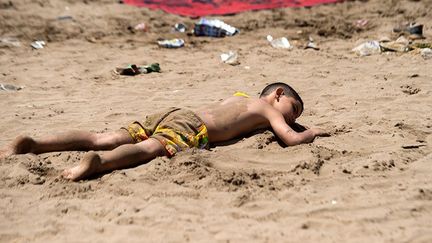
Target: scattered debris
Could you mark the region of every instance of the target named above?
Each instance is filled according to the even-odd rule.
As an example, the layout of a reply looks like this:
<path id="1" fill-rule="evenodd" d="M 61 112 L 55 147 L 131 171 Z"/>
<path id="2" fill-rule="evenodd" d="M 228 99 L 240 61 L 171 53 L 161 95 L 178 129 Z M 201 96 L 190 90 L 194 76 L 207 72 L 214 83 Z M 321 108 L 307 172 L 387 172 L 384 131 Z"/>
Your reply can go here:
<path id="1" fill-rule="evenodd" d="M 267 39 L 273 47 L 278 48 L 288 49 L 292 49 L 293 47 L 290 43 L 286 37 L 285 37 L 274 39 L 271 35 L 267 35 Z"/>
<path id="2" fill-rule="evenodd" d="M 419 24 L 420 25 L 412 25 L 408 27 L 408 31 L 410 34 L 409 38 L 413 40 L 420 39 L 424 39 L 425 37 L 423 35 L 423 25 Z"/>
<path id="3" fill-rule="evenodd" d="M 413 144 L 411 145 L 402 145 L 402 148 L 405 149 L 416 149 L 427 145 L 423 144 Z"/>
<path id="4" fill-rule="evenodd" d="M 185 24 L 181 23 L 177 23 L 174 25 L 174 29 L 175 31 L 183 33 L 186 32 L 187 28 L 187 26 Z"/>
<path id="5" fill-rule="evenodd" d="M 134 30 L 136 30 L 144 32 L 148 31 L 148 26 L 144 23 L 141 23 L 137 24 L 134 28 Z"/>
<path id="6" fill-rule="evenodd" d="M 410 41 L 403 36 L 400 36 L 396 41 L 382 42 L 380 43 L 381 49 L 384 53 L 386 51 L 403 52 L 407 52 L 413 49 L 409 46 Z"/>
<path id="7" fill-rule="evenodd" d="M 7 47 L 20 47 L 21 45 L 20 41 L 18 39 L 11 37 L 2 37 L 4 38 L 0 38 L 0 48 Z"/>
<path id="8" fill-rule="evenodd" d="M 363 29 L 368 25 L 369 21 L 366 19 L 361 19 L 356 21 L 355 21 L 353 25 L 357 28 L 359 29 Z"/>
<path id="9" fill-rule="evenodd" d="M 425 59 L 428 59 L 427 55 L 429 47 L 432 47 L 432 43 L 411 43 L 408 39 L 401 35 L 397 40 L 393 41 L 388 40 L 387 38 L 383 38 L 379 41 L 373 40 L 375 41 L 370 41 L 363 43 L 351 50 L 360 56 L 368 56 L 374 54 L 378 54 L 382 52 L 398 52 L 402 53 L 409 52 L 416 49 L 421 49 L 420 52 Z"/>
<path id="10" fill-rule="evenodd" d="M 358 55 L 361 56 L 367 56 L 381 53 L 381 49 L 380 44 L 378 41 L 368 41 L 366 42 L 361 44 L 353 49 L 351 50 L 354 52 Z"/>
<path id="11" fill-rule="evenodd" d="M 98 41 L 96 37 L 92 36 L 86 36 L 85 38 L 88 42 L 93 43 L 97 43 L 97 41 Z"/>
<path id="12" fill-rule="evenodd" d="M 425 60 L 432 59 L 432 49 L 430 48 L 425 48 L 421 50 L 421 55 Z"/>
<path id="13" fill-rule="evenodd" d="M 414 22 L 410 22 L 412 23 L 404 23 L 400 25 L 393 28 L 393 32 L 398 33 L 404 34 L 408 34 L 409 35 L 409 39 L 415 40 L 420 39 L 424 39 L 423 32 L 423 25 L 421 24 L 417 24 Z"/>
<path id="14" fill-rule="evenodd" d="M 153 64 L 146 66 L 138 66 L 134 64 L 129 65 L 125 68 L 116 68 L 115 71 L 116 74 L 131 76 L 135 76 L 135 75 L 148 73 L 155 72 L 160 72 L 160 67 L 158 63 L 153 63 Z"/>
<path id="15" fill-rule="evenodd" d="M 313 38 L 311 37 L 310 36 L 307 44 L 305 48 L 306 49 L 320 50 L 320 49 L 315 43 Z"/>
<path id="16" fill-rule="evenodd" d="M 172 39 L 170 40 L 158 40 L 158 42 L 157 42 L 159 46 L 167 48 L 178 48 L 183 47 L 185 42 L 184 41 L 183 39 Z"/>
<path id="17" fill-rule="evenodd" d="M 198 23 L 195 24 L 193 32 L 196 36 L 222 37 L 228 36 L 232 36 L 240 32 L 239 31 L 239 30 L 234 27 L 227 24 L 222 21 L 217 19 L 213 19 L 209 20 L 210 19 L 201 18 Z"/>
<path id="18" fill-rule="evenodd" d="M 223 53 L 220 55 L 222 62 L 235 66 L 233 65 L 239 65 L 238 57 L 237 53 L 233 52 L 234 51 L 230 51 L 227 53 Z"/>
<path id="19" fill-rule="evenodd" d="M 31 47 L 33 47 L 35 49 L 43 49 L 46 44 L 44 41 L 35 41 L 31 43 Z"/>
<path id="20" fill-rule="evenodd" d="M 16 91 L 20 90 L 24 88 L 23 86 L 17 86 L 9 84 L 1 84 L 0 82 L 0 90 L 3 91 Z"/>
<path id="21" fill-rule="evenodd" d="M 418 43 L 414 43 L 410 44 L 410 47 L 414 49 L 418 49 L 418 48 L 422 49 L 426 49 L 427 48 L 432 49 L 432 43 L 430 42 L 416 42 Z"/>
<path id="22" fill-rule="evenodd" d="M 415 53 L 420 53 L 424 59 L 432 58 L 432 43 L 428 42 L 420 42 L 415 40 L 424 39 L 423 32 L 423 25 L 414 23 L 405 23 L 395 28 L 394 27 L 393 32 L 397 33 L 401 33 L 401 35 L 394 41 L 387 37 L 381 37 L 379 41 L 369 41 L 362 44 L 354 48 L 352 51 L 356 52 L 360 56 L 366 56 L 383 52 L 397 52 L 404 53 L 409 52 L 413 50 L 420 49 Z M 404 33 L 409 34 L 408 39 L 402 34 L 406 34 Z"/>

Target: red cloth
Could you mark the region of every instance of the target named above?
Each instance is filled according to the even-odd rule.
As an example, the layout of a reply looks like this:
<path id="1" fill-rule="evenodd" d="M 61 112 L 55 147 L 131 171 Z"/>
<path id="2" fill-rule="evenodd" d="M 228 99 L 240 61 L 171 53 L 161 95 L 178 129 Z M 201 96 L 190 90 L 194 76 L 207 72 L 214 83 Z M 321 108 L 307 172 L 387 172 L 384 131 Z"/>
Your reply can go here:
<path id="1" fill-rule="evenodd" d="M 196 17 L 210 15 L 219 15 L 236 13 L 251 10 L 268 9 L 286 7 L 294 7 L 311 6 L 319 4 L 340 2 L 344 0 L 123 0 L 125 4 L 150 8 L 153 9 L 160 9 L 170 13 L 181 15 Z"/>

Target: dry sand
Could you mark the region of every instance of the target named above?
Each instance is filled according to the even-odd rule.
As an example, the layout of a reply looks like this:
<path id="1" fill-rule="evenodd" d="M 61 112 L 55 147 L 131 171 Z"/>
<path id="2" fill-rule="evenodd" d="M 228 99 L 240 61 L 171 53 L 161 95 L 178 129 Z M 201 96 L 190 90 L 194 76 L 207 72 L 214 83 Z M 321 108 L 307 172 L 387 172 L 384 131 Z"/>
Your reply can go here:
<path id="1" fill-rule="evenodd" d="M 17 92 L 0 92 L 0 145 L 4 145 L 20 134 L 38 136 L 76 129 L 83 129 L 100 132 L 116 129 L 151 112 L 168 106 L 199 107 L 241 91 L 256 94 L 269 82 L 285 81 L 297 89 L 305 101 L 305 112 L 297 122 L 305 125 L 322 127 L 332 133 L 331 137 L 317 139 L 311 144 L 282 148 L 269 131 L 209 150 L 193 150 L 179 154 L 172 159 L 160 158 L 139 167 L 113 172 L 102 177 L 76 183 L 62 180 L 58 173 L 80 161 L 83 152 L 60 152 L 37 155 L 19 155 L 0 160 L 0 242 L 7 242 L 339 242 L 432 242 L 432 128 L 432 60 L 425 60 L 417 53 L 389 53 L 359 58 L 349 51 L 363 41 L 387 36 L 393 38 L 392 27 L 404 21 L 424 22 L 427 40 L 432 41 L 432 1 L 348 1 L 344 3 L 310 8 L 250 12 L 219 18 L 241 29 L 239 36 L 221 39 L 199 38 L 171 32 L 172 25 L 179 21 L 191 26 L 196 20 L 119 4 L 113 0 L 26 0 L 14 1 L 0 0 L 0 37 L 17 37 L 22 47 L 0 47 L 0 82 L 25 87 Z M 159 62 L 163 72 L 131 77 L 113 75 L 111 70 L 129 63 L 146 64 Z M 276 37 L 287 36 L 296 47 L 291 51 L 274 49 L 265 40 L 267 33 Z M 186 39 L 186 47 L 176 50 L 159 48 L 154 42 L 159 38 L 180 37 Z M 219 55 L 230 50 L 238 51 L 240 65 L 232 66 L 221 63 Z M 146 22 L 151 27 L 147 33 L 131 33 L 127 27 Z M 308 35 L 312 35 L 320 47 L 320 51 L 302 49 Z M 35 38 L 47 41 L 46 49 L 32 50 L 29 45 Z M 352 26 L 354 21 L 366 18 L 369 22 L 363 30 Z M 62 15 L 72 15 L 74 20 L 55 20 Z M 404 149 L 404 145 L 422 145 L 418 148 Z"/>

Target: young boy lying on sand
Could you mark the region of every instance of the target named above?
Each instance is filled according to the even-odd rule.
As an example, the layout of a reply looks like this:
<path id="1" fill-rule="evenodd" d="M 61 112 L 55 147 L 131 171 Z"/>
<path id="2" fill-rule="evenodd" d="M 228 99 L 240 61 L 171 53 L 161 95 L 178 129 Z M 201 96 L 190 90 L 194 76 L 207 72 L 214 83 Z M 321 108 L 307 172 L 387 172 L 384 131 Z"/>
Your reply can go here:
<path id="1" fill-rule="evenodd" d="M 143 123 L 135 122 L 124 128 L 114 132 L 104 133 L 97 133 L 82 131 L 73 131 L 53 136 L 36 139 L 26 136 L 17 137 L 12 143 L 0 152 L 0 159 L 15 154 L 33 153 L 37 154 L 56 151 L 79 150 L 110 150 L 101 155 L 92 151 L 86 153 L 78 165 L 65 170 L 62 175 L 65 178 L 77 181 L 99 173 L 105 173 L 110 171 L 139 165 L 147 162 L 159 156 L 172 156 L 178 152 L 192 147 L 205 148 L 211 143 L 221 142 L 233 139 L 260 129 L 272 128 L 276 135 L 288 146 L 312 142 L 316 136 L 327 136 L 328 134 L 317 128 L 308 129 L 301 132 L 295 132 L 291 127 L 303 111 L 303 102 L 295 90 L 285 83 L 273 83 L 264 88 L 259 98 L 252 98 L 244 94 L 240 93 L 223 101 L 193 112 L 185 109 L 171 108 L 157 114 L 147 116 Z"/>

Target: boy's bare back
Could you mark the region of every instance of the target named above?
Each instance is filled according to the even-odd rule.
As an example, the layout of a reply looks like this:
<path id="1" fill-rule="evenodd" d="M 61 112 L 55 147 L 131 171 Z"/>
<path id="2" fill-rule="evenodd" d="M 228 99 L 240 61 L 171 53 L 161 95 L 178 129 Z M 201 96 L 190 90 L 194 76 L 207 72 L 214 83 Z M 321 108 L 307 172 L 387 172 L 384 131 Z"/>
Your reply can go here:
<path id="1" fill-rule="evenodd" d="M 229 140 L 251 132 L 258 129 L 269 127 L 269 123 L 262 115 L 257 113 L 255 107 L 259 105 L 259 99 L 254 98 L 236 97 L 231 97 L 223 101 L 198 110 L 196 112 L 199 117 L 203 120 L 207 127 L 210 142 L 220 142 Z"/>

